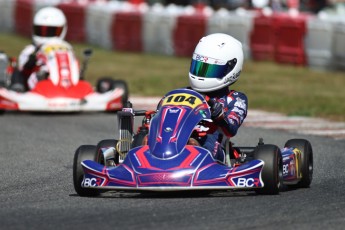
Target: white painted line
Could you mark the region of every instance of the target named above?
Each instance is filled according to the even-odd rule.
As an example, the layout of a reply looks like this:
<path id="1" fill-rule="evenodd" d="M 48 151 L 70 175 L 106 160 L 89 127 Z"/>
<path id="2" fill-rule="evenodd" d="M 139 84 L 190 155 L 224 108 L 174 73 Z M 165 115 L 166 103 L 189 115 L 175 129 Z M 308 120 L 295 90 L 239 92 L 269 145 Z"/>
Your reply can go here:
<path id="1" fill-rule="evenodd" d="M 332 137 L 332 138 L 341 140 L 345 139 L 345 122 L 335 122 L 324 119 L 318 118 L 313 118 L 297 116 L 287 116 L 283 114 L 258 110 L 249 110 L 247 117 L 244 122 L 242 126 L 251 127 L 258 127 L 268 129 L 286 130 L 285 131 L 311 135 Z M 135 109 L 155 110 L 157 105 L 162 97 L 144 97 L 134 96 L 129 98 Z"/>

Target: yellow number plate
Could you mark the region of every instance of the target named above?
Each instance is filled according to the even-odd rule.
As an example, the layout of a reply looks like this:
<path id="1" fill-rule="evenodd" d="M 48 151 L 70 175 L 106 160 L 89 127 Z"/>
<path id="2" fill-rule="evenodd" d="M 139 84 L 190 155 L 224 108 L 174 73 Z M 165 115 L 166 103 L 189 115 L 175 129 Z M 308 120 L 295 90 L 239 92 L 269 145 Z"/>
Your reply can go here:
<path id="1" fill-rule="evenodd" d="M 193 108 L 194 108 L 202 104 L 204 102 L 197 97 L 191 94 L 181 93 L 176 93 L 178 94 L 173 94 L 168 96 L 165 98 L 164 99 L 162 103 L 162 106 L 170 105 L 177 106 L 187 106 Z"/>

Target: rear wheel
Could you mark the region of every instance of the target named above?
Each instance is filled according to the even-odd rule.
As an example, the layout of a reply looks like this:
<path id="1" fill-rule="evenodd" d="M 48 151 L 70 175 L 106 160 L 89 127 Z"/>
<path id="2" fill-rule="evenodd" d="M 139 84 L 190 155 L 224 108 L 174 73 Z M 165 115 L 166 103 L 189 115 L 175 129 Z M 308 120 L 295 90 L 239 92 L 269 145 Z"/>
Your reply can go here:
<path id="1" fill-rule="evenodd" d="M 265 187 L 255 190 L 259 194 L 270 195 L 274 195 L 279 194 L 280 188 L 282 184 L 282 159 L 280 150 L 277 146 L 273 145 L 269 145 L 263 144 L 265 145 L 259 145 L 256 149 L 254 155 L 255 159 L 259 159 L 264 161 L 264 166 L 262 172 L 262 179 Z"/>
<path id="2" fill-rule="evenodd" d="M 114 89 L 120 88 L 118 89 L 123 89 L 124 92 L 122 98 L 122 102 L 124 106 L 127 103 L 129 94 L 128 86 L 126 82 L 122 80 L 114 80 Z"/>
<path id="3" fill-rule="evenodd" d="M 74 156 L 73 167 L 73 179 L 75 191 L 76 191 L 78 195 L 83 196 L 87 196 L 91 197 L 98 196 L 100 193 L 97 189 L 85 188 L 81 186 L 82 182 L 84 178 L 84 172 L 82 167 L 81 162 L 85 160 L 92 160 L 94 161 L 96 157 L 96 146 L 92 145 L 81 145 L 76 151 Z"/>
<path id="4" fill-rule="evenodd" d="M 102 78 L 97 81 L 96 88 L 97 92 L 102 93 L 108 92 L 109 91 L 113 89 L 114 89 L 114 80 L 112 78 L 108 77 L 104 77 Z"/>
<path id="5" fill-rule="evenodd" d="M 96 88 L 97 92 L 102 93 L 104 93 L 114 89 L 123 89 L 124 92 L 121 100 L 124 106 L 127 101 L 128 101 L 128 97 L 129 93 L 128 86 L 126 82 L 122 80 L 115 80 L 110 77 L 103 77 L 97 81 Z"/>
<path id="6" fill-rule="evenodd" d="M 313 152 L 312 147 L 309 141 L 304 139 L 290 139 L 292 140 L 288 140 L 284 146 L 284 147 L 291 148 L 298 148 L 301 152 L 301 163 L 302 179 L 295 185 L 291 187 L 305 188 L 309 188 L 312 181 L 313 173 Z"/>

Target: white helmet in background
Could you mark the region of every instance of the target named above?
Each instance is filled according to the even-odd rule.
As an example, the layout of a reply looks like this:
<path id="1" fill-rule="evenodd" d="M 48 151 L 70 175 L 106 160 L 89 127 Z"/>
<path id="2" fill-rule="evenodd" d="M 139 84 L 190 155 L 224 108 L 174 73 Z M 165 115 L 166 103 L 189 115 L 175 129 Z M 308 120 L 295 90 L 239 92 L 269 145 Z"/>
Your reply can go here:
<path id="1" fill-rule="evenodd" d="M 33 33 L 32 37 L 35 45 L 40 45 L 50 40 L 50 39 L 54 39 L 58 38 L 60 39 L 64 39 L 67 31 L 67 22 L 66 18 L 64 14 L 60 9 L 53 7 L 44 7 L 37 12 L 34 17 L 33 24 Z"/>
<path id="2" fill-rule="evenodd" d="M 243 60 L 243 51 L 241 42 L 226 34 L 216 33 L 201 38 L 194 51 L 189 72 L 189 81 L 192 89 L 199 92 L 210 92 L 218 90 L 235 83 L 238 79 L 242 70 Z"/>

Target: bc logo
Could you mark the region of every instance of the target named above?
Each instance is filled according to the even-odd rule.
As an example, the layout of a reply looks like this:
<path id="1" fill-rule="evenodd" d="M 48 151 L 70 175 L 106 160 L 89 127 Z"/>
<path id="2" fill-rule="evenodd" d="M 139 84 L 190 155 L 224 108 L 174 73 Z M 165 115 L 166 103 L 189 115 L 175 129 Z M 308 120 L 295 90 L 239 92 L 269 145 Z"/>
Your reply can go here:
<path id="1" fill-rule="evenodd" d="M 99 178 L 84 178 L 84 180 L 82 182 L 82 187 L 93 187 L 100 186 L 101 182 L 101 179 Z"/>

